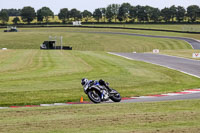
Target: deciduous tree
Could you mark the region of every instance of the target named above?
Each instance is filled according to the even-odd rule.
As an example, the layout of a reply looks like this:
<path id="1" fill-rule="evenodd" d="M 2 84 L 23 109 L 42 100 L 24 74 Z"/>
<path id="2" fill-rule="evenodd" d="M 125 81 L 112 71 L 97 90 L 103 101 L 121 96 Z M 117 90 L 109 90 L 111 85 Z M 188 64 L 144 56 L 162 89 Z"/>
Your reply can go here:
<path id="1" fill-rule="evenodd" d="M 165 22 L 169 22 L 171 18 L 171 13 L 169 8 L 165 7 L 165 8 L 161 10 L 161 15 L 165 21 Z"/>
<path id="2" fill-rule="evenodd" d="M 183 21 L 185 16 L 186 11 L 184 7 L 180 6 L 178 6 L 177 9 L 176 17 L 178 21 L 179 22 Z"/>
<path id="3" fill-rule="evenodd" d="M 119 11 L 117 19 L 118 17 L 119 21 L 121 19 L 127 22 L 127 20 L 128 18 L 131 5 L 128 3 L 124 3 L 119 7 Z"/>
<path id="4" fill-rule="evenodd" d="M 150 20 L 153 20 L 154 22 L 158 22 L 161 14 L 161 11 L 157 8 L 153 8 L 152 8 L 150 13 L 149 11 L 149 16 Z"/>
<path id="5" fill-rule="evenodd" d="M 74 8 L 72 9 L 71 9 L 70 13 L 70 17 L 74 19 L 75 21 L 81 19 L 82 18 L 81 13 L 80 11 Z"/>
<path id="6" fill-rule="evenodd" d="M 89 19 L 92 15 L 92 13 L 90 11 L 86 10 L 85 9 L 82 13 L 83 18 L 85 18 L 85 20 L 87 23 Z"/>
<path id="7" fill-rule="evenodd" d="M 145 22 L 143 21 L 148 21 L 147 8 L 149 7 L 139 6 L 139 5 L 135 8 L 137 8 L 137 17 L 140 22 L 142 21 Z"/>
<path id="8" fill-rule="evenodd" d="M 176 17 L 177 11 L 177 7 L 176 9 L 175 5 L 174 5 L 169 8 L 172 21 L 174 22 L 174 18 Z"/>
<path id="9" fill-rule="evenodd" d="M 49 20 L 49 17 L 54 17 L 54 13 L 52 12 L 50 8 L 46 7 L 43 7 L 37 11 L 37 17 L 41 19 L 38 19 L 43 21 L 44 18 L 45 20 L 48 24 Z"/>
<path id="10" fill-rule="evenodd" d="M 129 19 L 131 19 L 134 23 L 135 19 L 137 19 L 137 12 L 138 12 L 136 7 L 132 6 L 131 6 L 129 10 Z"/>
<path id="11" fill-rule="evenodd" d="M 188 6 L 187 9 L 187 15 L 190 19 L 191 22 L 197 21 L 196 20 L 199 15 L 200 17 L 199 13 L 200 15 L 199 9 L 200 11 L 199 6 L 195 5 L 190 5 L 192 6 Z"/>
<path id="12" fill-rule="evenodd" d="M 5 11 L 1 10 L 0 13 L 0 19 L 4 25 L 6 22 L 8 22 L 9 18 L 8 13 Z"/>
<path id="13" fill-rule="evenodd" d="M 29 25 L 30 23 L 31 22 L 35 19 L 36 15 L 34 8 L 33 8 L 29 6 L 25 7 L 21 10 L 21 15 L 22 19 L 24 22 L 28 22 Z"/>
<path id="14" fill-rule="evenodd" d="M 39 22 L 43 22 L 43 18 L 44 18 L 42 15 L 41 9 L 37 10 L 37 14 L 36 12 L 37 16 L 37 21 Z"/>
<path id="15" fill-rule="evenodd" d="M 6 11 L 8 14 L 8 16 L 20 16 L 21 12 L 21 9 L 16 9 L 10 8 L 12 9 L 2 9 L 2 11 Z"/>
<path id="16" fill-rule="evenodd" d="M 118 4 L 112 4 L 111 6 L 111 10 L 113 14 L 113 16 L 115 20 L 116 23 L 117 17 L 119 10 L 120 5 Z"/>
<path id="17" fill-rule="evenodd" d="M 66 23 L 70 16 L 70 12 L 69 12 L 68 8 L 62 8 L 64 9 L 60 9 L 60 11 L 58 15 L 59 19 L 62 20 L 63 23 Z"/>
<path id="18" fill-rule="evenodd" d="M 21 21 L 20 20 L 19 17 L 15 17 L 12 21 L 14 24 L 19 24 L 17 23 Z"/>
<path id="19" fill-rule="evenodd" d="M 113 12 L 112 11 L 112 6 L 110 4 L 108 7 L 107 5 L 106 12 L 106 18 L 107 18 L 109 22 L 111 22 L 114 16 Z"/>
<path id="20" fill-rule="evenodd" d="M 102 17 L 102 13 L 99 7 L 97 10 L 96 8 L 94 12 L 93 13 L 93 17 L 99 22 Z"/>
<path id="21" fill-rule="evenodd" d="M 102 15 L 102 16 L 104 20 L 105 23 L 106 20 L 106 11 L 107 13 L 106 8 L 100 8 Z"/>

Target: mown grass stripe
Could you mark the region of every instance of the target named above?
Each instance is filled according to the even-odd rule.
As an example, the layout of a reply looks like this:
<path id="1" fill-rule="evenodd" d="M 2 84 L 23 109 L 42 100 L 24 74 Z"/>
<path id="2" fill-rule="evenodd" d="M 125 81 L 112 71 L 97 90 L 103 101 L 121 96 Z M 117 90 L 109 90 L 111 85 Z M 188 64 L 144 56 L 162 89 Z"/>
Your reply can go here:
<path id="1" fill-rule="evenodd" d="M 185 88 L 196 88 L 199 84 L 199 79 L 193 78 L 178 72 L 153 65 L 136 61 L 127 60 L 119 57 L 102 52 L 78 51 L 53 51 L 28 50 L 30 53 L 34 53 L 34 57 L 28 56 L 25 58 L 33 60 L 25 65 L 29 69 L 26 69 L 14 72 L 1 73 L 0 80 L 0 106 L 16 105 L 41 104 L 39 103 L 50 104 L 54 102 L 58 103 L 71 102 L 79 100 L 80 96 L 84 96 L 84 99 L 88 99 L 84 93 L 80 84 L 81 78 L 96 79 L 103 79 L 106 81 L 110 82 L 111 87 L 119 91 L 123 97 L 126 97 L 157 94 L 165 92 L 179 91 Z M 7 58 L 11 60 L 14 58 Z M 26 55 L 27 49 L 24 54 Z"/>

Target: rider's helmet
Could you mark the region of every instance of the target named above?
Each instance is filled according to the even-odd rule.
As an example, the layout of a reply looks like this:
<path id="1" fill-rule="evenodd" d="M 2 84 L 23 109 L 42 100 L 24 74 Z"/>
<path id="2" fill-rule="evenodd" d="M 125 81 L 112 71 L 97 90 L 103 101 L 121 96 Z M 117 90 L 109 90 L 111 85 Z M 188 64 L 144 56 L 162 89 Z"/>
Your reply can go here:
<path id="1" fill-rule="evenodd" d="M 84 77 L 81 81 L 81 85 L 84 86 L 88 83 L 89 80 L 85 78 Z"/>

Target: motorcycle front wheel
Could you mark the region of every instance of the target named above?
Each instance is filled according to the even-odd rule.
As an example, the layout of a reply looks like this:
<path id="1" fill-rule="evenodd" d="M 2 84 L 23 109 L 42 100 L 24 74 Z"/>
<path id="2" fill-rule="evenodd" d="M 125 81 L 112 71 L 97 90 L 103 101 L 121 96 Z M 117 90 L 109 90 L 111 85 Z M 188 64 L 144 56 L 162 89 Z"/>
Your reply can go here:
<path id="1" fill-rule="evenodd" d="M 100 103 L 101 102 L 101 98 L 97 90 L 92 90 L 88 92 L 88 96 L 91 101 L 95 103 Z"/>

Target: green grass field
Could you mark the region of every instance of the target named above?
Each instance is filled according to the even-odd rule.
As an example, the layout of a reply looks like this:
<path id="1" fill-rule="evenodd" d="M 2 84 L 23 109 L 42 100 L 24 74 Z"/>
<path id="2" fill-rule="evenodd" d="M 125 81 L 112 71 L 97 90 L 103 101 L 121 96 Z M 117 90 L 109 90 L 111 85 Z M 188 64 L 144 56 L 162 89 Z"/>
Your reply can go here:
<path id="1" fill-rule="evenodd" d="M 160 49 L 162 51 L 189 51 L 186 49 L 191 49 L 190 45 L 183 41 L 171 39 L 148 38 L 122 35 L 100 34 L 85 33 L 85 31 L 99 31 L 114 32 L 116 30 L 106 29 L 91 29 L 69 28 L 21 28 L 18 33 L 0 33 L 0 46 L 1 48 L 5 47 L 13 50 L 4 51 L 0 51 L 0 66 L 1 70 L 0 79 L 0 92 L 2 96 L 0 99 L 0 105 L 4 106 L 11 105 L 17 105 L 34 104 L 71 101 L 79 101 L 80 96 L 84 95 L 80 83 L 81 78 L 86 77 L 92 79 L 98 79 L 102 78 L 111 83 L 111 85 L 121 93 L 123 97 L 130 96 L 135 96 L 152 94 L 156 94 L 175 91 L 192 88 L 199 87 L 199 80 L 190 76 L 175 71 L 149 64 L 135 61 L 130 61 L 122 58 L 107 54 L 106 51 L 127 52 L 149 52 L 156 48 Z M 73 47 L 73 51 L 57 51 L 51 50 L 45 51 L 39 50 L 39 46 L 44 40 L 48 40 L 48 35 L 55 36 L 63 36 L 64 45 L 69 45 Z M 121 30 L 117 30 L 118 33 L 123 31 Z"/>
<path id="2" fill-rule="evenodd" d="M 24 50 L 9 50 L 7 51 L 1 51 L 0 54 L 1 61 L 0 66 L 1 67 L 0 74 L 0 92 L 1 96 L 0 101 L 0 106 L 34 104 L 58 102 L 77 101 L 79 100 L 81 96 L 87 97 L 83 92 L 82 87 L 80 84 L 81 78 L 86 77 L 90 79 L 98 79 L 102 78 L 110 82 L 111 86 L 119 91 L 123 97 L 156 94 L 170 92 L 199 87 L 199 83 L 200 79 L 195 78 L 176 71 L 150 64 L 137 61 L 132 61 L 103 52 L 75 51 L 64 51 L 56 50 L 58 51 Z"/>
<path id="3" fill-rule="evenodd" d="M 73 47 L 73 50 L 96 51 L 104 51 L 127 52 L 134 52 L 132 51 L 140 52 L 144 52 L 151 51 L 156 48 L 165 50 L 176 49 L 191 49 L 191 46 L 184 41 L 177 40 L 171 39 L 163 39 L 155 38 L 141 37 L 122 35 L 105 34 L 83 33 L 89 31 L 93 32 L 97 31 L 116 32 L 130 32 L 139 33 L 139 31 L 122 30 L 102 29 L 104 30 L 98 29 L 91 29 L 69 28 L 35 28 L 33 29 L 21 28 L 18 33 L 6 33 L 0 32 L 0 48 L 5 47 L 11 49 L 39 49 L 40 44 L 45 40 L 49 40 L 48 36 L 63 36 L 63 45 L 69 45 Z M 185 35 L 183 34 L 168 33 L 168 35 L 173 36 L 174 34 L 178 36 L 179 35 Z M 155 35 L 155 33 L 159 36 L 160 32 L 146 32 Z"/>
<path id="4" fill-rule="evenodd" d="M 86 31 L 125 32 L 131 33 L 174 36 L 189 37 L 200 39 L 200 35 L 196 34 L 186 34 L 161 32 L 143 31 L 103 29 L 62 28 L 21 28 L 18 33 L 6 33 L 0 32 L 0 48 L 5 47 L 9 49 L 5 51 L 0 50 L 0 107 L 4 106 L 19 105 L 35 105 L 45 103 L 79 101 L 82 95 L 85 100 L 89 100 L 84 93 L 80 82 L 83 77 L 91 79 L 103 79 L 109 82 L 112 87 L 119 91 L 122 97 L 136 96 L 156 94 L 171 92 L 200 87 L 200 79 L 187 75 L 177 71 L 143 62 L 130 60 L 120 57 L 108 54 L 107 51 L 128 52 L 150 52 L 155 48 L 161 49 L 161 54 L 167 54 L 189 58 L 191 53 L 200 51 L 192 50 L 191 46 L 183 41 L 168 39 L 163 39 L 139 37 L 120 35 L 84 33 Z M 143 133 L 148 132 L 174 132 L 178 133 L 183 131 L 190 132 L 199 132 L 200 128 L 198 124 L 200 120 L 199 115 L 199 100 L 194 100 L 190 101 L 180 101 L 168 102 L 148 103 L 110 104 L 88 105 L 59 106 L 53 107 L 25 108 L 0 110 L 0 132 L 20 132 L 59 132 L 118 132 L 122 133 L 135 132 Z M 44 40 L 48 40 L 49 35 L 54 36 L 63 36 L 64 45 L 68 45 L 73 47 L 73 51 L 55 50 L 39 50 L 39 46 Z"/>
<path id="5" fill-rule="evenodd" d="M 48 107 L 28 108 L 12 109 L 0 110 L 0 132 L 3 133 L 45 133 L 70 133 L 74 132 L 83 133 L 146 133 L 184 133 L 182 132 L 191 133 L 198 133 L 200 130 L 199 121 L 200 123 L 200 100 L 188 100 L 183 101 L 158 102 L 152 103 L 131 103 L 121 104 L 123 103 L 115 104 L 86 105 L 64 106 Z"/>

